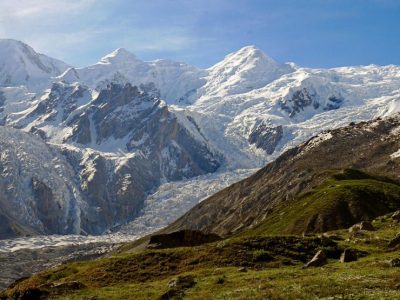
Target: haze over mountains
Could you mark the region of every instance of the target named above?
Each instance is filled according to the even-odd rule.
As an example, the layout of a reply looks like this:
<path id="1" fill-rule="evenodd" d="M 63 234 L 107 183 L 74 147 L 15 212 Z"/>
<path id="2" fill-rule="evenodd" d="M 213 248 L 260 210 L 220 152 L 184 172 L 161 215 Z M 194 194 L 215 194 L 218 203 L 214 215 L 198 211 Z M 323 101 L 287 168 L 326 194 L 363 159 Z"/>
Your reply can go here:
<path id="1" fill-rule="evenodd" d="M 136 218 L 146 211 L 148 196 L 156 194 L 158 189 L 169 182 L 177 183 L 200 176 L 212 176 L 217 179 L 240 170 L 260 168 L 288 149 L 303 142 L 322 131 L 361 121 L 390 115 L 400 110 L 400 67 L 395 65 L 347 67 L 331 69 L 312 69 L 276 62 L 254 46 L 249 46 L 227 56 L 224 60 L 205 70 L 182 63 L 165 60 L 145 62 L 123 49 L 118 49 L 102 58 L 97 64 L 82 68 L 74 68 L 65 63 L 38 53 L 22 42 L 11 40 L 0 40 L 0 47 L 0 175 L 0 217 L 0 239 L 27 234 L 100 234 Z M 151 220 L 166 215 L 178 217 L 185 211 L 178 204 L 183 195 L 178 193 L 153 205 L 152 212 L 143 221 L 143 227 L 153 227 Z M 214 189 L 192 195 L 190 200 L 191 206 L 208 194 L 241 178 L 231 178 L 216 185 Z M 169 212 L 162 204 L 167 200 L 177 203 Z M 207 181 L 200 177 L 198 184 Z"/>

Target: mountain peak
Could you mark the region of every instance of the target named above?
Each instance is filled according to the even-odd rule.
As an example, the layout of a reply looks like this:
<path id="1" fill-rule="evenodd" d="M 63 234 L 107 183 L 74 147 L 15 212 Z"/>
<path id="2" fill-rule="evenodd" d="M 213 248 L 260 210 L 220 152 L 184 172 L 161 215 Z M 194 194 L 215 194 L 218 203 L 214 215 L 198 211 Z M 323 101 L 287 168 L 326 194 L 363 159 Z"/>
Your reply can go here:
<path id="1" fill-rule="evenodd" d="M 211 83 L 204 87 L 207 92 L 208 93 L 221 95 L 242 93 L 250 90 L 260 88 L 282 76 L 282 75 L 294 71 L 289 65 L 279 63 L 268 56 L 261 50 L 254 45 L 250 45 L 242 48 L 228 55 L 220 62 L 208 69 L 210 73 Z"/>
<path id="2" fill-rule="evenodd" d="M 253 62 L 257 61 L 261 63 L 267 63 L 273 65 L 279 65 L 279 63 L 277 62 L 261 50 L 254 45 L 250 45 L 242 48 L 237 51 L 230 54 L 225 57 L 224 61 L 228 60 L 232 60 L 244 62 Z"/>
<path id="3" fill-rule="evenodd" d="M 103 57 L 100 61 L 102 63 L 118 63 L 130 61 L 138 61 L 137 57 L 132 53 L 128 51 L 124 48 L 117 48 L 117 49 Z"/>

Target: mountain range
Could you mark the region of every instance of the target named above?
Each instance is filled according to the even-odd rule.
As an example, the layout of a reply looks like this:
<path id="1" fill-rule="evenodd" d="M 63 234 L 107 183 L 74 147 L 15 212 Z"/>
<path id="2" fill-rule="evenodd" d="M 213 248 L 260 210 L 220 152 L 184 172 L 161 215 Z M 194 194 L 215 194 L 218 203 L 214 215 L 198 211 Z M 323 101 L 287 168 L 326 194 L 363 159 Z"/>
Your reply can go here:
<path id="1" fill-rule="evenodd" d="M 147 208 L 149 196 L 155 195 L 163 185 L 212 176 L 259 168 L 285 154 L 268 168 L 277 164 L 285 170 L 296 167 L 296 157 L 302 148 L 292 148 L 316 136 L 308 145 L 312 145 L 315 141 L 342 139 L 342 132 L 328 131 L 348 124 L 392 115 L 400 110 L 400 66 L 381 66 L 375 65 L 326 69 L 315 69 L 300 67 L 293 63 L 278 63 L 254 46 L 245 47 L 225 57 L 222 61 L 207 69 L 199 69 L 188 64 L 166 60 L 143 61 L 124 49 L 117 49 L 92 66 L 76 68 L 60 61 L 35 52 L 30 46 L 16 40 L 0 40 L 0 183 L 2 187 L 0 195 L 0 238 L 32 234 L 100 234 L 140 217 Z M 225 234 L 239 230 L 230 220 L 238 215 L 213 215 L 225 211 L 240 209 L 221 205 L 233 200 L 224 196 L 216 206 L 208 206 L 209 201 L 201 203 L 206 210 L 203 221 L 190 226 Z M 268 193 L 278 193 L 280 185 L 295 181 L 286 196 L 290 198 L 298 188 L 298 184 L 311 186 L 317 173 L 304 174 L 304 181 L 289 176 L 297 176 L 294 171 L 272 189 L 264 187 Z M 145 228 L 150 220 L 172 214 L 177 217 L 185 212 L 179 205 L 173 210 L 158 209 L 143 222 Z M 242 224 L 256 225 L 273 206 L 259 207 L 256 215 L 248 214 Z M 307 152 L 308 161 L 312 163 L 314 157 L 325 155 L 334 163 L 341 150 L 333 147 L 326 154 Z M 244 193 L 263 171 L 258 171 L 246 186 L 235 185 L 229 193 Z M 191 200 L 192 206 L 207 195 L 200 193 Z M 227 185 L 230 181 L 216 186 L 209 194 Z M 179 203 L 179 193 L 167 199 Z M 210 224 L 221 222 L 221 218 L 225 219 L 219 227 Z M 186 220 L 192 216 L 190 212 L 180 220 Z M 362 129 L 366 136 L 371 129 Z M 360 133 L 359 140 L 365 139 L 364 135 Z M 250 205 L 240 202 L 239 207 Z"/>

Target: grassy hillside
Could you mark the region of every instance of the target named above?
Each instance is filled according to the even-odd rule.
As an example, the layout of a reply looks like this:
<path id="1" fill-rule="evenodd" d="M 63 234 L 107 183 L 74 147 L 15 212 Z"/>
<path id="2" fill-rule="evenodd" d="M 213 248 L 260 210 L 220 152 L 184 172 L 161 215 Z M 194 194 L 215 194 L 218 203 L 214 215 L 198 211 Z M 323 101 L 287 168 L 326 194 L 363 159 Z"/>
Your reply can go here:
<path id="1" fill-rule="evenodd" d="M 317 232 L 344 228 L 363 220 L 371 220 L 379 216 L 400 208 L 400 185 L 396 182 L 390 179 L 377 176 L 373 176 L 357 170 L 347 169 L 337 173 L 332 172 L 331 178 L 320 186 L 314 188 L 307 192 L 300 195 L 293 201 L 288 201 L 277 207 L 267 216 L 265 220 L 254 228 L 245 232 L 244 235 L 287 234 L 297 234 Z"/>

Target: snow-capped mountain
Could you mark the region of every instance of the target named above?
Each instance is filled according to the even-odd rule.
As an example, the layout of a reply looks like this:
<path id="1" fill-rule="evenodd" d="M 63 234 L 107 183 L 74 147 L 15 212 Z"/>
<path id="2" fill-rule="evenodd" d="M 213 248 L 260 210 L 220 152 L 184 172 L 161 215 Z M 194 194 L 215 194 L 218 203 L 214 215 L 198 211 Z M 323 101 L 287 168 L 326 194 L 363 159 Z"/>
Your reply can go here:
<path id="1" fill-rule="evenodd" d="M 26 44 L 22 42 L 10 39 L 0 39 L 0 125 L 4 124 L 4 120 L 5 116 L 11 113 L 20 111 L 29 108 L 37 93 L 41 93 L 53 82 L 53 78 L 63 73 L 69 66 L 65 63 L 61 61 L 36 52 L 36 51 Z"/>
<path id="2" fill-rule="evenodd" d="M 200 89 L 199 94 L 209 96 L 223 96 L 242 93 L 263 87 L 273 81 L 285 74 L 295 71 L 289 64 L 281 64 L 275 61 L 260 50 L 254 46 L 247 46 L 234 53 L 228 55 L 220 62 L 208 69 L 207 83 Z"/>
<path id="3" fill-rule="evenodd" d="M 159 219 L 169 213 L 151 200 L 167 201 L 176 217 L 202 198 L 204 193 L 195 193 L 190 201 L 183 187 L 178 184 L 180 190 L 168 197 L 152 197 L 160 185 L 164 187 L 170 182 L 179 182 L 190 179 L 189 189 L 195 185 L 196 176 L 203 175 L 197 184 L 208 184 L 204 174 L 219 172 L 226 174 L 243 169 L 259 168 L 286 150 L 325 130 L 394 113 L 400 110 L 400 67 L 392 65 L 381 67 L 376 65 L 327 69 L 312 69 L 276 62 L 254 46 L 249 46 L 227 56 L 214 66 L 203 70 L 181 63 L 165 60 L 145 62 L 123 49 L 117 49 L 94 65 L 82 68 L 69 68 L 61 74 L 55 71 L 48 77 L 46 86 L 42 89 L 42 81 L 37 86 L 18 83 L 0 89 L 0 104 L 1 124 L 27 132 L 62 155 L 73 174 L 70 180 L 83 204 L 77 208 L 81 212 L 79 230 L 62 231 L 77 233 L 82 232 L 99 233 L 139 216 L 144 224 L 154 224 L 145 218 Z M 28 204 L 15 198 L 10 200 L 23 206 Z M 172 205 L 171 200 L 181 204 L 181 194 L 186 205 Z M 23 219 L 18 223 L 29 227 L 30 222 Z M 156 215 L 149 213 L 150 206 L 156 209 Z M 216 190 L 228 184 L 214 184 Z M 227 177 L 213 174 L 214 178 Z M 37 224 L 44 221 L 36 217 Z M 50 229 L 41 232 L 54 232 Z"/>
<path id="4" fill-rule="evenodd" d="M 104 57 L 97 63 L 91 66 L 82 68 L 70 68 L 57 78 L 68 83 L 79 82 L 91 88 L 98 90 L 104 88 L 111 82 L 115 83 L 124 84 L 129 82 L 133 85 L 137 85 L 149 83 L 154 83 L 155 87 L 159 90 L 162 98 L 169 103 L 181 102 L 185 102 L 194 95 L 197 89 L 203 85 L 205 81 L 203 78 L 208 72 L 196 68 L 186 64 L 167 60 L 158 60 L 147 62 L 141 60 L 123 48 L 119 48 Z"/>
<path id="5" fill-rule="evenodd" d="M 39 91 L 47 86 L 51 82 L 51 78 L 59 75 L 65 71 L 69 66 L 65 63 L 61 61 L 36 52 L 28 45 L 19 41 L 8 39 L 0 39 L 0 87 L 9 87 L 24 86 L 33 91 Z"/>

